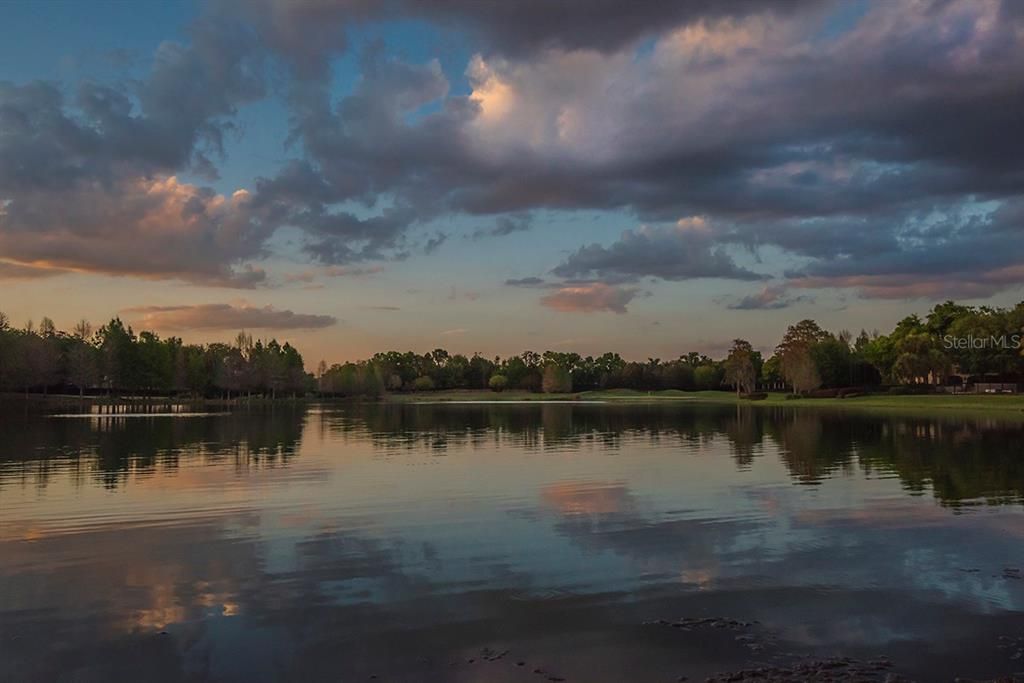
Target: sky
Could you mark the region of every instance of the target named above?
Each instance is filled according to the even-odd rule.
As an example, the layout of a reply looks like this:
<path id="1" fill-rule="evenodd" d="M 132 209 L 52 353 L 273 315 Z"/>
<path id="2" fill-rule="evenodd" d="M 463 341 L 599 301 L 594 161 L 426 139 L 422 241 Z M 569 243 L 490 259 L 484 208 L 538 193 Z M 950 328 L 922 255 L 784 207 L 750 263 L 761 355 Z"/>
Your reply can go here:
<path id="1" fill-rule="evenodd" d="M 68 330 L 82 317 L 98 325 L 116 314 L 134 326 L 195 342 L 228 341 L 241 329 L 295 343 L 310 365 L 363 358 L 384 349 L 504 355 L 551 349 L 669 359 L 693 350 L 720 355 L 737 336 L 770 351 L 790 323 L 809 317 L 831 330 L 881 329 L 946 299 L 999 307 L 1024 299 L 1024 3 L 992 0 L 791 0 L 614 1 L 610 0 L 210 0 L 206 2 L 53 2 L 4 2 L 0 11 L 0 309 L 17 323 L 46 316 Z"/>

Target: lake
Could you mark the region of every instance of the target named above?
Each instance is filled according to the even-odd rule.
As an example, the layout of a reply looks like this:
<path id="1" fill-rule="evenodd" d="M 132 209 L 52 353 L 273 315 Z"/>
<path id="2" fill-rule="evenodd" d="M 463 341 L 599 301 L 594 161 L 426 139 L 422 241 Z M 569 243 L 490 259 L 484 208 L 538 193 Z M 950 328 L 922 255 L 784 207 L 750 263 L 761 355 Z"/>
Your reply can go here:
<path id="1" fill-rule="evenodd" d="M 780 676 L 820 669 L 846 673 L 853 680 L 953 680 L 954 676 L 990 678 L 1024 669 L 1024 421 L 923 418 L 841 412 L 685 404 L 385 404 L 292 405 L 223 414 L 0 417 L 0 681 L 547 681 L 592 682 L 701 680 L 725 672 L 774 668 Z"/>

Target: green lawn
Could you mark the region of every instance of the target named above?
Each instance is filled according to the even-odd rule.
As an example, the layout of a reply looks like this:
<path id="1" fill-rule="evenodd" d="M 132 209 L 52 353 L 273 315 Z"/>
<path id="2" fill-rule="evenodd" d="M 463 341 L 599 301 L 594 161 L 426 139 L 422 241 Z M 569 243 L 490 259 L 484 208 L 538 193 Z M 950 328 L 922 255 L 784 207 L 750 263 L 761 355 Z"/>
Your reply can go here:
<path id="1" fill-rule="evenodd" d="M 570 394 L 542 394 L 519 391 L 492 392 L 488 391 L 461 390 L 398 394 L 390 394 L 386 400 L 398 402 L 483 401 L 561 401 L 656 402 L 691 402 L 727 404 L 739 403 L 759 407 L 770 406 L 884 410 L 917 413 L 967 413 L 974 415 L 995 412 L 1002 416 L 1018 414 L 1024 417 L 1024 395 L 893 395 L 883 394 L 841 399 L 834 398 L 816 399 L 788 399 L 785 393 L 772 393 L 763 401 L 750 401 L 738 399 L 734 393 L 722 391 L 687 392 L 675 390 L 648 392 L 618 389 L 614 390 L 581 392 Z"/>

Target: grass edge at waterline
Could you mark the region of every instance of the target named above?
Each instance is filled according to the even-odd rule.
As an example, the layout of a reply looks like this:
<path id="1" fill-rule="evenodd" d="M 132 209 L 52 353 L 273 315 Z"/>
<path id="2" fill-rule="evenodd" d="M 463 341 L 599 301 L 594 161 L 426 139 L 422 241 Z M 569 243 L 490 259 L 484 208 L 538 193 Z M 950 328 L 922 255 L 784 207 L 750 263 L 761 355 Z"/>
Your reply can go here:
<path id="1" fill-rule="evenodd" d="M 392 393 L 385 396 L 386 401 L 405 403 L 475 402 L 510 402 L 593 401 L 642 403 L 647 402 L 688 402 L 722 404 L 739 404 L 760 407 L 802 407 L 910 411 L 920 413 L 969 413 L 973 415 L 993 411 L 1003 416 L 1017 414 L 1024 418 L 1024 395 L 955 394 L 900 395 L 872 394 L 846 398 L 791 398 L 787 393 L 771 392 L 764 400 L 752 401 L 737 397 L 734 391 L 695 391 L 665 390 L 648 392 L 625 389 L 548 394 L 519 391 L 458 390 L 425 392 Z"/>

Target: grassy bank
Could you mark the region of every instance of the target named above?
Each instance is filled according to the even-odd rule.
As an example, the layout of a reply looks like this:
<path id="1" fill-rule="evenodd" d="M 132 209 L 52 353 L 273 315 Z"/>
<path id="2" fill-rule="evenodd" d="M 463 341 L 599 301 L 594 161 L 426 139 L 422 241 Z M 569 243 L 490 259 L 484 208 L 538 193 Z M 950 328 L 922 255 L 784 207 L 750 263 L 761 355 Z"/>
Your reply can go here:
<path id="1" fill-rule="evenodd" d="M 869 395 L 850 398 L 790 399 L 783 393 L 772 393 L 763 401 L 739 400 L 733 392 L 715 391 L 689 392 L 674 390 L 647 392 L 618 389 L 605 391 L 592 391 L 569 394 L 541 394 L 519 391 L 494 392 L 465 390 L 428 392 L 389 395 L 386 400 L 396 402 L 525 401 L 596 401 L 619 402 L 688 402 L 749 405 L 757 407 L 801 407 L 892 411 L 928 414 L 949 414 L 964 413 L 976 415 L 994 412 L 1002 416 L 1017 414 L 1024 417 L 1024 395 Z"/>
<path id="2" fill-rule="evenodd" d="M 955 415 L 1017 417 L 1024 419 L 1024 395 L 898 395 L 880 394 L 848 398 L 792 399 L 783 393 L 770 393 L 766 399 L 759 401 L 738 400 L 734 392 L 720 391 L 689 392 L 676 390 L 647 392 L 624 389 L 552 394 L 535 393 L 524 391 L 455 390 L 388 394 L 383 400 L 394 403 L 477 402 L 564 402 L 597 401 L 613 403 L 669 403 L 740 404 L 759 408 L 772 407 L 884 411 L 924 415 Z M 266 398 L 201 399 L 137 398 L 133 399 L 87 396 L 83 399 L 72 395 L 0 394 L 0 412 L 30 411 L 79 410 L 87 406 L 119 406 L 131 411 L 148 408 L 153 409 L 170 404 L 181 404 L 207 409 L 296 402 L 303 400 L 284 397 L 273 400 Z M 336 399 L 345 402 L 359 399 Z"/>

